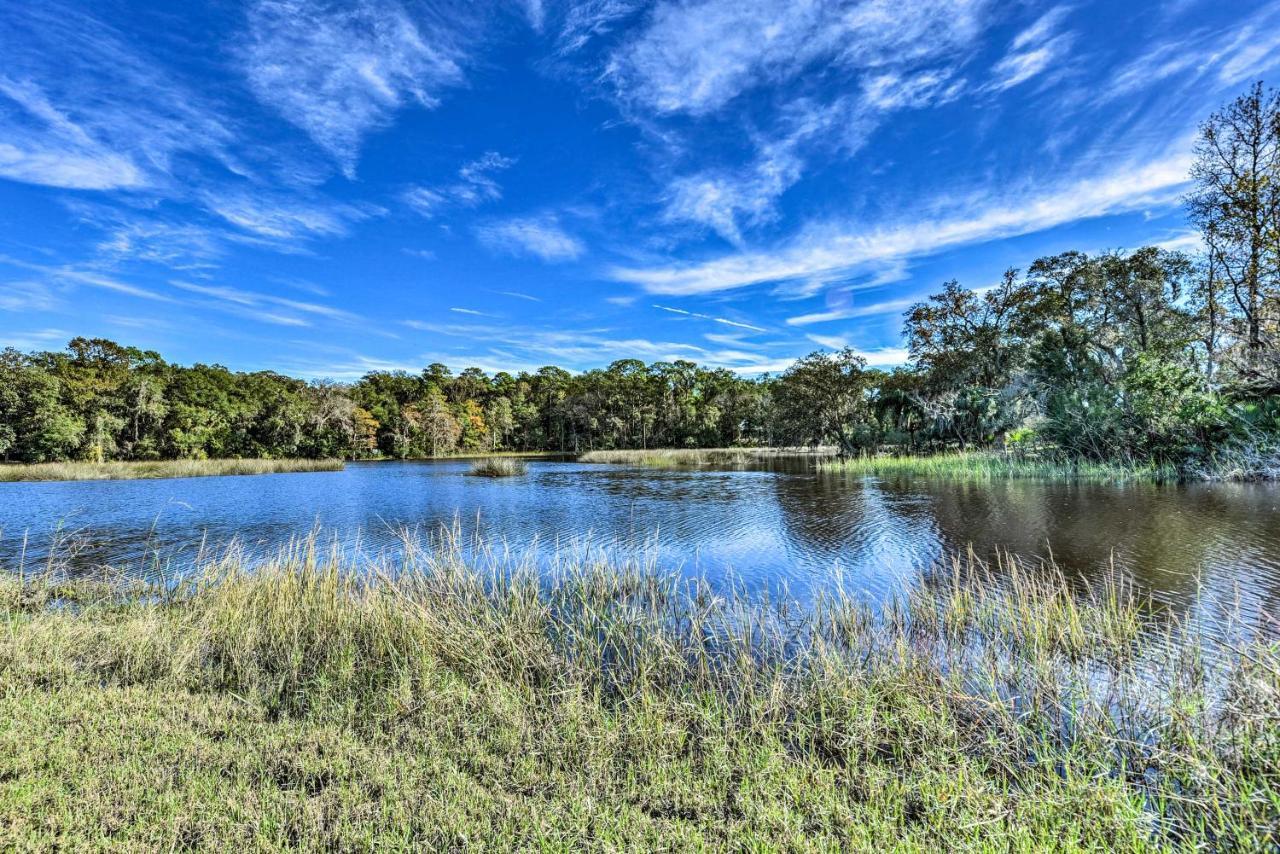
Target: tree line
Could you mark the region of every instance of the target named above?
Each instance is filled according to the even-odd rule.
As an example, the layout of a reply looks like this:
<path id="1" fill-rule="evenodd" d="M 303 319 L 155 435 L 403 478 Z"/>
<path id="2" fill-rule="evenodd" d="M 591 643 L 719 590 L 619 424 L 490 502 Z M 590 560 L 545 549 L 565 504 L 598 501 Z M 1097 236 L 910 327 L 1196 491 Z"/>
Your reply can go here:
<path id="1" fill-rule="evenodd" d="M 439 363 L 418 372 L 372 372 L 354 383 L 308 382 L 271 372 L 234 372 L 216 365 L 174 366 L 157 354 L 102 339 L 74 338 L 63 352 L 0 353 L 0 457 L 9 462 L 220 457 L 414 457 L 497 450 L 577 452 L 595 449 L 832 443 L 848 454 L 887 448 L 909 452 L 998 446 L 1093 459 L 1208 467 L 1225 456 L 1255 467 L 1280 466 L 1280 98 L 1260 83 L 1210 117 L 1201 128 L 1186 206 L 1205 248 L 1193 256 L 1157 247 L 1092 254 L 1071 251 L 1039 259 L 975 290 L 952 281 L 907 312 L 903 324 L 912 362 L 892 371 L 870 370 L 854 350 L 812 353 L 779 375 L 749 378 L 683 361 L 646 363 L 629 358 L 577 375 L 557 367 L 491 375 L 471 367 L 456 375 Z"/>
<path id="2" fill-rule="evenodd" d="M 214 365 L 181 366 L 168 363 L 158 354 L 100 339 L 76 338 L 61 352 L 20 353 L 10 348 L 0 355 L 0 456 L 11 461 L 90 460 L 225 457 L 426 457 L 452 453 L 502 450 L 575 452 L 601 448 L 691 447 L 770 444 L 772 425 L 768 383 L 682 361 L 647 365 L 637 360 L 620 360 L 605 369 L 574 374 L 557 367 L 491 376 L 473 367 L 454 375 L 446 366 L 434 363 L 419 373 L 373 371 L 354 383 L 307 382 L 268 371 L 245 373 Z"/>

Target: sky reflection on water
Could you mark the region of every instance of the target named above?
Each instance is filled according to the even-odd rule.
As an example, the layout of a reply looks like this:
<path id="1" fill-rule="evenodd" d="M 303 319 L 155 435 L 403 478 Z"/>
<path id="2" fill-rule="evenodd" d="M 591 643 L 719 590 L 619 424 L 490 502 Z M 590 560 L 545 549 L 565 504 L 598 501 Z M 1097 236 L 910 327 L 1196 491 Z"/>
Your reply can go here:
<path id="1" fill-rule="evenodd" d="M 594 543 L 623 555 L 650 551 L 662 565 L 721 579 L 730 573 L 747 591 L 787 589 L 802 597 L 842 572 L 846 587 L 877 599 L 950 552 L 971 546 L 984 557 L 1001 548 L 1029 558 L 1053 555 L 1064 569 L 1093 580 L 1113 566 L 1158 601 L 1178 613 L 1203 589 L 1202 605 L 1222 610 L 1238 603 L 1252 621 L 1280 606 L 1280 487 L 1262 484 L 1198 484 L 1183 486 L 1069 484 L 1016 480 L 981 483 L 886 480 L 818 472 L 808 459 L 781 459 L 743 470 L 660 470 L 535 460 L 524 477 L 504 479 L 471 478 L 467 461 L 349 464 L 344 472 L 140 481 L 0 484 L 0 564 L 13 570 L 24 559 L 28 571 L 39 567 L 57 528 L 74 533 L 77 565 L 137 566 L 145 551 L 161 554 L 173 570 L 191 562 L 201 545 L 215 553 L 235 539 L 252 554 L 271 554 L 290 539 L 316 529 L 367 556 L 395 554 L 404 528 L 427 534 L 455 524 L 465 537 L 483 536 L 494 546 L 541 555 Z"/>

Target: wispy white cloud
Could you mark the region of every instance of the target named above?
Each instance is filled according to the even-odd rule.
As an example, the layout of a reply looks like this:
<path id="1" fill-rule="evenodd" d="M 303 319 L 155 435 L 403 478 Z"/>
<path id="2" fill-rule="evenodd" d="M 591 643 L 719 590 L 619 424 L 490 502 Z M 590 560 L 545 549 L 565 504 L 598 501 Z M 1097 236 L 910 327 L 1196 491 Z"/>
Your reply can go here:
<path id="1" fill-rule="evenodd" d="M 836 350 L 842 349 L 848 346 L 848 340 L 840 336 L 827 336 L 814 334 L 806 335 L 807 339 L 825 348 Z"/>
<path id="2" fill-rule="evenodd" d="M 94 270 L 65 265 L 45 265 L 0 254 L 0 264 L 39 274 L 40 278 L 33 281 L 23 290 L 28 298 L 43 293 L 42 300 L 54 298 L 49 283 L 64 287 L 83 286 L 120 294 L 155 303 L 215 310 L 268 324 L 297 327 L 311 326 L 308 316 L 346 324 L 356 324 L 362 319 L 349 312 L 326 305 L 219 285 L 194 283 L 181 280 L 170 280 L 169 286 L 184 293 L 194 295 L 199 299 L 183 298 Z M 5 286 L 0 285 L 0 307 L 5 307 Z"/>
<path id="3" fill-rule="evenodd" d="M 823 311 L 810 313 L 788 318 L 787 323 L 791 325 L 808 325 L 849 319 L 853 316 L 850 309 L 829 309 Z"/>
<path id="4" fill-rule="evenodd" d="M 1185 230 L 1168 237 L 1154 241 L 1152 245 L 1171 252 L 1197 253 L 1207 250 L 1203 235 L 1199 231 Z"/>
<path id="5" fill-rule="evenodd" d="M 606 35 L 616 29 L 620 21 L 634 14 L 643 4 L 642 0 L 582 0 L 569 6 L 564 16 L 557 42 L 557 54 L 564 56 L 577 52 L 593 40 Z"/>
<path id="6" fill-rule="evenodd" d="M 1253 80 L 1280 64 L 1280 2 L 1262 3 L 1249 15 L 1224 28 L 1210 30 L 1191 28 L 1175 37 L 1149 46 L 1116 71 L 1106 86 L 1097 87 L 1100 97 L 1111 99 L 1128 96 L 1140 91 L 1157 89 L 1186 101 L 1180 90 L 1189 90 L 1195 95 L 1188 107 L 1193 110 L 1204 110 L 1205 101 L 1216 102 L 1219 92 Z M 1168 88 L 1172 82 L 1176 88 L 1171 94 Z"/>
<path id="7" fill-rule="evenodd" d="M 738 374 L 749 377 L 767 374 L 780 374 L 784 372 L 794 364 L 796 359 L 792 357 L 754 361 L 744 364 L 734 365 L 729 368 Z"/>
<path id="8" fill-rule="evenodd" d="M 157 302 L 175 302 L 169 296 L 144 287 L 94 272 L 65 267 L 52 272 L 54 277 L 100 289 Z"/>
<path id="9" fill-rule="evenodd" d="M 0 310 L 15 312 L 49 311 L 57 307 L 61 302 L 47 282 L 36 280 L 18 280 L 16 281 L 0 282 Z"/>
<path id="10" fill-rule="evenodd" d="M 342 237 L 351 224 L 380 212 L 373 205 L 333 203 L 310 191 L 299 193 L 273 183 L 273 173 L 289 170 L 289 157 L 240 137 L 243 128 L 224 117 L 225 101 L 188 84 L 179 64 L 167 62 L 163 46 L 144 55 L 136 41 L 76 8 L 55 1 L 20 5 L 0 17 L 0 55 L 5 57 L 0 76 L 0 177 L 72 189 L 131 191 L 130 197 L 103 196 L 109 203 L 68 196 L 64 203 L 80 221 L 102 231 L 93 265 L 100 267 L 139 261 L 163 265 L 189 276 L 214 266 L 234 242 L 294 253 L 304 237 Z M 304 18 L 313 5 L 301 0 L 255 6 L 263 17 L 295 10 Z M 228 225 L 175 207 L 190 203 L 203 207 Z M 375 80 L 383 60 L 375 56 L 366 69 Z M 356 11 L 345 18 L 355 26 L 364 20 Z M 315 43 L 300 39 L 301 51 Z M 248 166 L 241 152 L 250 152 Z"/>
<path id="11" fill-rule="evenodd" d="M 401 199 L 423 217 L 434 217 L 449 201 L 445 194 L 438 190 L 427 187 L 417 186 L 405 189 L 401 195 Z"/>
<path id="12" fill-rule="evenodd" d="M 803 326 L 834 321 L 877 316 L 901 312 L 916 302 L 915 298 L 902 298 L 873 303 L 866 305 L 854 305 L 851 301 L 841 307 L 831 307 L 823 311 L 796 316 L 787 319 L 787 325 Z"/>
<path id="13" fill-rule="evenodd" d="M 129 262 L 145 262 L 160 265 L 189 274 L 213 268 L 228 251 L 230 238 L 224 228 L 206 224 L 193 218 L 182 218 L 152 210 L 74 199 L 64 203 L 80 224 L 101 230 L 102 234 L 94 246 L 100 264 L 113 265 Z"/>
<path id="14" fill-rule="evenodd" d="M 386 124 L 395 111 L 412 102 L 427 108 L 437 106 L 441 92 L 464 82 L 461 64 L 464 53 L 464 33 L 444 22 L 415 18 L 398 0 L 362 0 L 341 4 L 309 0 L 258 0 L 250 7 L 248 39 L 241 58 L 254 95 L 301 129 L 334 158 L 348 177 L 353 177 L 361 141 L 367 133 Z M 452 12 L 462 17 L 464 10 L 455 8 Z"/>
<path id="15" fill-rule="evenodd" d="M 670 184 L 664 214 L 665 221 L 698 223 L 710 228 L 731 243 L 740 246 L 743 242 L 741 230 L 742 224 L 756 225 L 774 218 L 774 202 L 799 177 L 801 161 L 790 157 L 787 162 L 766 161 L 738 173 L 714 170 L 677 178 Z"/>
<path id="16" fill-rule="evenodd" d="M 983 31 L 986 4 L 980 0 L 936 0 L 904 6 L 872 0 L 804 5 L 776 0 L 705 0 L 691 5 L 664 4 L 655 12 L 649 28 L 614 55 L 609 72 L 625 105 L 665 113 L 685 113 L 700 117 L 725 110 L 742 91 L 774 85 L 780 107 L 771 128 L 749 131 L 757 152 L 745 165 L 705 167 L 692 174 L 678 174 L 668 182 L 664 220 L 702 224 L 737 246 L 743 243 L 742 228 L 773 222 L 780 197 L 803 177 L 813 150 L 848 156 L 858 151 L 877 127 L 894 111 L 953 101 L 965 84 L 955 76 L 964 48 Z M 826 73 L 849 77 L 836 96 L 819 97 L 793 92 L 785 85 L 810 64 L 822 62 Z"/>
<path id="17" fill-rule="evenodd" d="M 704 320 L 757 332 L 766 332 L 766 328 L 735 320 L 667 306 L 655 304 L 653 308 L 667 312 Z"/>
<path id="18" fill-rule="evenodd" d="M 176 288 L 234 306 L 258 309 L 268 307 L 288 309 L 298 314 L 314 316 L 345 323 L 356 323 L 362 319 L 350 312 L 323 304 L 292 299 L 275 295 L 252 292 L 226 286 L 193 283 L 180 280 L 172 280 L 168 283 Z M 283 315 L 273 311 L 259 311 L 251 315 L 267 321 L 284 325 L 303 326 L 310 325 L 306 320 L 295 315 Z"/>
<path id="19" fill-rule="evenodd" d="M 1015 37 L 1010 45 L 1008 52 L 993 68 L 993 78 L 987 88 L 992 91 L 1003 91 L 1024 83 L 1054 67 L 1064 59 L 1073 41 L 1072 34 L 1061 31 L 1061 24 L 1070 11 L 1065 5 L 1052 9 Z"/>
<path id="20" fill-rule="evenodd" d="M 764 332 L 768 330 L 761 327 L 725 318 L 717 317 L 710 318 L 715 322 L 723 324 L 758 332 Z"/>
<path id="21" fill-rule="evenodd" d="M 1264 5 L 1221 45 L 1213 59 L 1218 82 L 1225 86 L 1234 86 L 1254 79 L 1263 71 L 1274 67 L 1280 60 L 1280 4 L 1272 2 Z"/>
<path id="22" fill-rule="evenodd" d="M 865 83 L 862 93 L 838 97 L 828 103 L 800 97 L 787 106 L 776 134 L 759 136 L 754 157 L 746 166 L 731 168 L 715 167 L 672 179 L 667 186 L 664 221 L 701 223 L 734 245 L 743 245 L 742 227 L 770 223 L 777 218 L 777 203 L 784 193 L 803 178 L 811 151 L 816 146 L 825 148 L 829 154 L 851 155 L 858 151 L 891 110 L 954 98 L 954 86 L 944 86 L 946 73 L 927 72 L 906 77 L 891 73 L 880 74 Z"/>
<path id="23" fill-rule="evenodd" d="M 862 88 L 862 100 L 868 108 L 884 112 L 910 108 L 919 108 L 953 101 L 964 89 L 964 81 L 955 79 L 954 70 L 946 68 L 931 68 L 913 73 L 901 73 L 894 71 L 885 71 L 865 79 Z"/>
<path id="24" fill-rule="evenodd" d="M 1002 91 L 1021 84 L 1040 74 L 1051 66 L 1059 54 L 1053 43 L 1047 43 L 1030 50 L 1009 54 L 992 69 L 995 76 L 990 88 L 996 91 Z"/>
<path id="25" fill-rule="evenodd" d="M 654 10 L 645 29 L 615 52 L 605 73 L 624 100 L 664 113 L 710 114 L 744 92 L 765 83 L 789 80 L 820 60 L 842 67 L 865 69 L 914 61 L 968 40 L 981 30 L 985 0 L 927 0 L 906 4 L 892 0 L 858 0 L 824 3 L 799 3 L 788 0 L 702 0 L 698 2 L 662 2 Z"/>
<path id="26" fill-rule="evenodd" d="M 96 246 L 97 250 L 105 255 L 122 259 L 145 261 L 164 265 L 176 269 L 198 269 L 212 266 L 212 260 L 222 255 L 225 250 L 221 236 L 215 231 L 196 224 L 169 223 L 156 220 L 138 219 L 117 224 Z"/>
<path id="27" fill-rule="evenodd" d="M 1083 219 L 1176 203 L 1180 190 L 1185 186 L 1190 161 L 1189 146 L 1180 143 L 1166 154 L 1053 186 L 1015 189 L 999 195 L 975 194 L 920 206 L 924 213 L 909 221 L 881 224 L 835 222 L 813 225 L 792 241 L 772 250 L 738 252 L 700 263 L 645 266 L 617 266 L 608 271 L 615 280 L 636 284 L 651 293 L 684 295 L 725 291 L 758 284 L 803 280 L 832 281 L 864 270 L 965 245 L 1034 232 Z"/>
<path id="28" fill-rule="evenodd" d="M 235 226 L 258 237 L 286 246 L 302 239 L 314 237 L 338 237 L 346 235 L 353 224 L 380 214 L 384 211 L 374 205 L 338 203 L 322 199 L 306 199 L 293 195 L 281 195 L 245 188 L 204 191 L 200 197 L 208 210 Z"/>
<path id="29" fill-rule="evenodd" d="M 184 216 L 171 213 L 175 206 L 127 206 L 71 200 L 65 203 L 81 224 L 100 230 L 103 234 L 93 247 L 96 255 L 91 265 L 97 268 L 115 268 L 138 262 L 160 265 L 183 276 L 208 277 L 239 244 L 290 254 L 306 253 L 308 239 L 343 237 L 355 223 L 383 213 L 374 205 L 337 203 L 313 193 L 279 193 L 238 181 L 235 188 L 212 187 L 193 190 L 194 199 L 205 211 Z M 289 277 L 272 276 L 271 280 L 290 288 L 314 292 L 318 285 Z"/>
<path id="30" fill-rule="evenodd" d="M 565 231 L 555 216 L 546 214 L 530 217 L 518 217 L 494 221 L 476 226 L 475 233 L 480 242 L 492 250 L 508 254 L 534 256 L 550 262 L 575 260 L 586 251 L 585 245 L 577 238 Z"/>
<path id="31" fill-rule="evenodd" d="M 75 334 L 64 330 L 53 328 L 47 328 L 27 332 L 13 331 L 0 332 L 0 347 L 10 347 L 22 351 L 49 350 L 70 340 Z"/>
<path id="32" fill-rule="evenodd" d="M 83 269 L 70 265 L 46 265 L 20 259 L 5 255 L 0 255 L 0 265 L 5 265 L 40 274 L 45 280 L 82 285 L 157 302 L 176 302 L 171 296 L 103 274 L 95 270 Z"/>
<path id="33" fill-rule="evenodd" d="M 481 311 L 463 307 L 450 307 L 449 311 L 460 314 L 481 317 L 493 317 L 495 316 Z"/>
<path id="34" fill-rule="evenodd" d="M 332 295 L 329 288 L 306 279 L 289 276 L 273 276 L 270 280 L 291 289 L 317 297 L 326 297 Z"/>
<path id="35" fill-rule="evenodd" d="M 737 347 L 709 348 L 690 343 L 650 339 L 607 328 L 558 329 L 502 324 L 459 323 L 455 324 L 417 321 L 408 321 L 404 324 L 416 330 L 472 343 L 482 341 L 488 349 L 472 351 L 465 357 L 454 356 L 450 363 L 485 365 L 497 364 L 509 369 L 555 363 L 573 369 L 593 368 L 624 358 L 637 358 L 652 361 L 694 360 L 704 365 L 734 369 L 760 362 L 761 354 Z"/>
<path id="36" fill-rule="evenodd" d="M 545 23 L 546 12 L 544 7 L 543 0 L 520 0 L 522 6 L 530 26 L 536 31 L 541 32 Z"/>
<path id="37" fill-rule="evenodd" d="M 430 218 L 448 206 L 476 207 L 482 203 L 496 201 L 502 198 L 502 189 L 493 175 L 514 165 L 516 160 L 491 151 L 476 160 L 466 163 L 459 169 L 457 181 L 443 186 L 435 187 L 417 186 L 406 189 L 401 198 L 421 215 Z"/>
<path id="38" fill-rule="evenodd" d="M 500 199 L 501 194 L 500 188 L 491 176 L 493 172 L 508 169 L 516 163 L 516 158 L 504 156 L 494 151 L 489 151 L 477 159 L 463 165 L 459 170 L 460 184 L 453 189 L 453 193 L 462 201 L 469 203 Z"/>
<path id="39" fill-rule="evenodd" d="M 0 177 L 28 183 L 80 190 L 134 190 L 154 186 L 168 180 L 177 158 L 184 154 L 210 156 L 238 169 L 227 150 L 233 136 L 221 118 L 193 91 L 130 48 L 115 30 L 86 14 L 83 8 L 69 9 L 55 1 L 10 5 L 0 17 L 0 56 L 4 57 L 0 78 Z"/>
<path id="40" fill-rule="evenodd" d="M 1205 61 L 1204 54 L 1189 49 L 1190 45 L 1183 41 L 1160 44 L 1136 57 L 1117 71 L 1107 85 L 1100 88 L 1099 97 L 1109 99 L 1125 96 L 1158 84 L 1176 75 L 1201 66 Z"/>
<path id="41" fill-rule="evenodd" d="M 52 105 L 44 91 L 31 81 L 19 82 L 0 76 L 0 95 L 9 100 L 11 115 L 16 107 L 26 127 L 9 127 L 0 140 L 0 175 L 16 181 L 72 189 L 95 190 L 140 188 L 147 183 L 147 178 L 132 157 L 115 151 L 92 137 L 86 130 Z"/>
<path id="42" fill-rule="evenodd" d="M 708 347 L 690 343 L 640 337 L 606 327 L 549 329 L 544 327 L 474 322 L 449 323 L 408 320 L 403 325 L 434 337 L 432 350 L 417 354 L 416 361 L 406 362 L 356 355 L 340 363 L 318 363 L 306 368 L 291 364 L 291 370 L 309 376 L 356 377 L 373 370 L 419 370 L 422 364 L 439 361 L 455 369 L 474 366 L 491 373 L 518 370 L 535 371 L 542 365 L 553 364 L 575 370 L 596 368 L 626 357 L 651 361 L 691 360 L 705 366 L 724 368 L 746 376 L 783 372 L 795 362 L 795 356 L 773 357 L 761 350 L 781 346 L 796 350 L 795 342 L 754 346 L 743 343 L 739 334 L 706 334 L 704 339 L 720 346 Z M 906 350 L 888 347 L 856 351 L 872 366 L 892 366 L 905 362 Z M 449 340 L 464 342 L 457 346 L 448 345 Z"/>
<path id="43" fill-rule="evenodd" d="M 761 342 L 757 340 L 749 340 L 755 337 L 741 332 L 711 332 L 702 334 L 703 339 L 726 348 L 732 348 L 746 350 L 755 350 L 765 346 L 775 346 L 780 342 Z"/>
<path id="44" fill-rule="evenodd" d="M 800 146 L 818 130 L 815 125 L 830 125 L 829 121 L 818 121 L 816 117 L 833 118 L 839 110 L 822 110 L 809 116 L 804 126 L 792 130 L 779 139 L 764 143 L 753 162 L 745 167 L 736 169 L 715 168 L 673 179 L 668 186 L 664 218 L 667 222 L 690 222 L 705 225 L 733 244 L 742 245 L 741 225 L 759 225 L 775 218 L 775 204 L 779 197 L 801 177 L 805 163 L 798 153 Z M 850 121 L 845 130 L 854 125 Z"/>
<path id="45" fill-rule="evenodd" d="M 884 347 L 870 350 L 855 349 L 855 353 L 864 359 L 869 367 L 894 367 L 907 364 L 910 358 L 909 350 L 905 348 Z"/>

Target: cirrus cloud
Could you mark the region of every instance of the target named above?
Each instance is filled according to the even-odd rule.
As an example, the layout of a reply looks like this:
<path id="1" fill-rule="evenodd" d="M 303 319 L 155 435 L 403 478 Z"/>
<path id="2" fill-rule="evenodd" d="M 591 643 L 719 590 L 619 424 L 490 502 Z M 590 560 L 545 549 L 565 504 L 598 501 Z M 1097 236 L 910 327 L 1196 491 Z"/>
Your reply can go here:
<path id="1" fill-rule="evenodd" d="M 171 179 L 175 162 L 183 155 L 212 157 L 231 168 L 240 168 L 228 151 L 233 136 L 225 121 L 187 86 L 128 44 L 118 31 L 85 12 L 52 2 L 10 4 L 0 16 L 0 56 L 4 57 L 0 78 L 0 176 L 25 183 L 80 190 L 135 190 L 154 187 Z"/>
<path id="2" fill-rule="evenodd" d="M 570 261 L 579 258 L 586 250 L 585 245 L 577 238 L 565 231 L 555 216 L 548 214 L 526 217 L 517 217 L 489 222 L 476 226 L 475 233 L 480 242 L 492 250 L 506 254 L 535 256 L 547 262 Z"/>
<path id="3" fill-rule="evenodd" d="M 342 5 L 311 0 L 259 0 L 250 8 L 248 41 L 242 52 L 243 67 L 255 96 L 305 132 L 337 161 L 347 177 L 353 179 L 360 145 L 367 132 L 387 125 L 393 112 L 411 102 L 430 109 L 438 104 L 441 91 L 462 84 L 463 34 L 445 24 L 416 19 L 397 0 L 362 0 Z"/>
<path id="4" fill-rule="evenodd" d="M 972 38 L 981 28 L 987 0 L 922 0 L 908 4 L 887 0 L 846 0 L 842 2 L 794 2 L 790 0 L 703 0 L 691 3 L 663 2 L 654 10 L 644 31 L 615 53 L 605 72 L 624 100 L 664 113 L 708 114 L 726 105 L 740 94 L 763 83 L 788 80 L 819 60 L 837 67 L 866 69 L 903 64 L 945 51 Z"/>
<path id="5" fill-rule="evenodd" d="M 971 195 L 937 204 L 944 209 L 931 217 L 913 217 L 911 221 L 879 224 L 832 222 L 810 226 L 801 235 L 775 249 L 737 252 L 699 263 L 645 266 L 615 266 L 607 272 L 613 279 L 637 285 L 649 293 L 675 295 L 703 294 L 738 289 L 753 285 L 803 280 L 834 281 L 874 266 L 935 253 L 958 246 L 1032 233 L 1082 219 L 1139 210 L 1150 205 L 1175 205 L 1186 182 L 1190 161 L 1189 145 L 1179 145 L 1161 157 L 1049 187 L 1031 188 L 1003 195 Z"/>

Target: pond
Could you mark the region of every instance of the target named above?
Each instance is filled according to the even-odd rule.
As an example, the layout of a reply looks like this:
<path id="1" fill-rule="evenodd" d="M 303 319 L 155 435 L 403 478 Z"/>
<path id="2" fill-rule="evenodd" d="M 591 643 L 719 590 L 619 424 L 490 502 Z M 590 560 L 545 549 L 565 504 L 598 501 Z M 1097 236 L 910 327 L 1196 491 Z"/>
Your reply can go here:
<path id="1" fill-rule="evenodd" d="M 984 557 L 1001 548 L 1032 559 L 1052 554 L 1061 566 L 1083 579 L 1096 579 L 1113 568 L 1175 613 L 1190 606 L 1241 611 L 1253 628 L 1280 635 L 1265 615 L 1280 606 L 1280 487 L 1274 484 L 1106 485 L 1019 480 L 971 482 L 886 479 L 820 472 L 811 458 L 782 458 L 730 470 L 666 470 L 545 460 L 531 461 L 526 476 L 501 479 L 473 478 L 468 461 L 352 463 L 342 472 L 156 480 L 0 484 L 0 567 L 36 569 L 60 527 L 79 567 L 138 565 L 144 553 L 160 554 L 174 568 L 190 562 L 201 544 L 219 550 L 236 538 L 252 553 L 269 553 L 293 537 L 316 528 L 371 555 L 395 548 L 405 527 L 429 534 L 448 524 L 521 552 L 534 545 L 537 555 L 593 543 L 631 554 L 648 547 L 664 565 L 719 578 L 730 576 L 749 591 L 786 588 L 800 597 L 842 573 L 845 586 L 876 598 L 894 590 L 948 553 L 970 546 Z"/>

